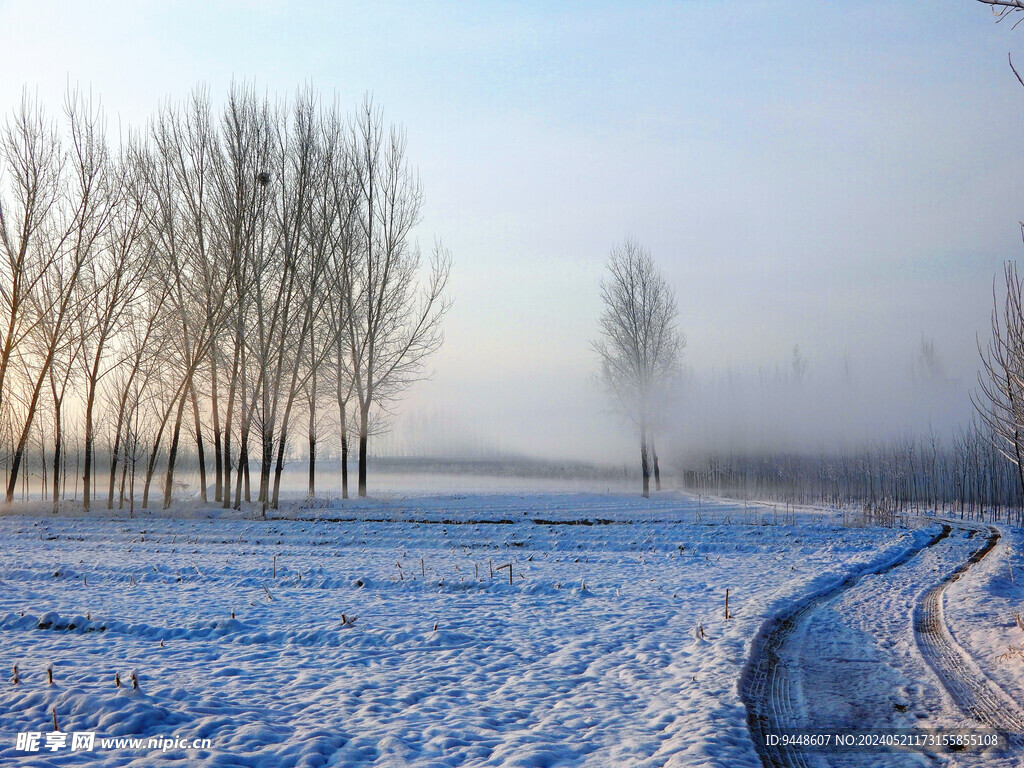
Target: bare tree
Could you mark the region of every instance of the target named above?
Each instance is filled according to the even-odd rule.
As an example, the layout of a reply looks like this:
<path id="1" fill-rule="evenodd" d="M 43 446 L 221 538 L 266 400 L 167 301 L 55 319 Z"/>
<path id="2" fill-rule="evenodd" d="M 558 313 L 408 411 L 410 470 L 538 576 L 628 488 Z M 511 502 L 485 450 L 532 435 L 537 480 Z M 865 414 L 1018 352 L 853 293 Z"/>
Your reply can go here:
<path id="1" fill-rule="evenodd" d="M 6 498 L 8 504 L 13 500 L 19 467 L 28 445 L 42 390 L 54 360 L 68 344 L 73 344 L 72 331 L 83 308 L 80 300 L 81 278 L 86 265 L 94 258 L 113 209 L 110 191 L 113 178 L 102 113 L 89 99 L 75 92 L 69 92 L 65 100 L 69 145 L 66 177 L 59 183 L 59 194 L 55 202 L 58 212 L 44 236 L 47 268 L 42 271 L 28 300 L 34 305 L 37 337 L 29 378 L 32 382 L 25 401 L 21 432 L 14 448 Z"/>
<path id="2" fill-rule="evenodd" d="M 156 150 L 154 161 L 149 168 L 150 188 L 157 205 L 150 247 L 158 254 L 159 275 L 169 287 L 167 303 L 178 323 L 177 332 L 172 335 L 168 361 L 176 366 L 180 379 L 175 391 L 176 410 L 168 450 L 163 507 L 170 506 L 185 405 L 194 394 L 194 379 L 208 359 L 215 340 L 230 315 L 231 267 L 225 268 L 211 244 L 212 178 L 219 151 L 218 138 L 212 124 L 208 95 L 201 89 L 194 92 L 186 106 L 180 110 L 168 105 L 153 124 L 152 135 Z M 197 437 L 197 449 L 203 454 L 200 433 Z"/>
<path id="3" fill-rule="evenodd" d="M 259 377 L 247 375 L 250 361 L 261 347 L 252 343 L 249 334 L 255 324 L 253 314 L 261 310 L 255 303 L 263 294 L 257 289 L 267 274 L 265 251 L 269 246 L 267 234 L 267 209 L 275 191 L 271 172 L 272 119 L 268 102 L 258 98 L 253 90 L 233 85 L 220 121 L 221 151 L 215 171 L 216 222 L 222 257 L 230 268 L 231 313 L 223 334 L 215 337 L 211 350 L 211 395 L 214 417 L 215 449 L 221 457 L 221 478 L 218 483 L 224 508 L 232 506 L 231 482 L 232 466 L 237 466 L 237 491 L 233 506 L 240 507 L 242 482 L 248 468 L 248 436 L 253 422 L 256 392 L 250 392 L 249 380 L 259 381 Z M 218 365 L 227 368 L 227 388 L 223 422 L 219 416 Z M 233 464 L 233 431 L 238 428 L 238 462 Z"/>
<path id="4" fill-rule="evenodd" d="M 934 386 L 939 385 L 947 380 L 946 371 L 933 339 L 922 336 L 917 356 L 914 362 L 912 373 L 912 380 L 916 383 Z"/>
<path id="5" fill-rule="evenodd" d="M 0 192 L 0 304 L 3 314 L 3 335 L 0 350 L 0 408 L 8 405 L 8 372 L 20 344 L 33 329 L 35 317 L 31 310 L 31 298 L 59 252 L 43 241 L 47 227 L 59 210 L 63 173 L 66 157 L 57 129 L 45 116 L 42 107 L 25 92 L 18 110 L 7 121 L 0 146 L 0 179 L 5 183 Z"/>
<path id="6" fill-rule="evenodd" d="M 791 368 L 793 379 L 797 384 L 802 383 L 806 375 L 808 364 L 806 357 L 802 353 L 798 345 L 794 345 L 792 352 L 791 363 Z"/>
<path id="7" fill-rule="evenodd" d="M 382 115 L 367 97 L 351 127 L 360 205 L 361 250 L 351 264 L 346 295 L 347 336 L 354 388 L 358 407 L 359 446 L 358 495 L 366 496 L 368 444 L 372 407 L 391 404 L 408 386 L 421 377 L 424 360 L 442 344 L 441 322 L 450 305 L 445 295 L 450 266 L 450 255 L 439 243 L 435 245 L 426 282 L 419 287 L 421 253 L 410 240 L 410 232 L 419 219 L 422 202 L 421 184 L 405 158 L 406 143 L 403 131 L 394 126 L 385 132 Z"/>
<path id="8" fill-rule="evenodd" d="M 110 191 L 111 215 L 102 235 L 101 254 L 89 263 L 83 273 L 82 301 L 84 309 L 79 317 L 81 358 L 85 384 L 84 423 L 83 507 L 89 510 L 92 493 L 92 474 L 96 433 L 94 415 L 99 386 L 103 378 L 122 362 L 120 350 L 110 348 L 118 334 L 131 320 L 133 306 L 141 295 L 150 267 L 151 248 L 146 247 L 143 236 L 146 225 L 146 191 L 136 159 L 138 154 L 131 146 L 119 159 Z"/>
<path id="9" fill-rule="evenodd" d="M 307 411 L 308 455 L 309 459 L 307 495 L 315 497 L 317 451 L 324 418 L 319 405 L 319 395 L 331 384 L 336 392 L 344 390 L 351 394 L 351 375 L 343 353 L 345 297 L 354 247 L 354 234 L 358 197 L 355 190 L 351 147 L 347 139 L 344 120 L 336 105 L 320 113 L 314 139 L 316 172 L 312 198 L 307 217 L 306 244 L 309 254 L 307 277 L 317 279 L 304 290 L 305 313 L 309 318 L 309 352 L 302 364 Z M 340 419 L 342 452 L 347 454 L 347 437 L 345 433 L 345 404 L 340 407 Z M 342 466 L 342 494 L 347 499 L 347 467 Z"/>
<path id="10" fill-rule="evenodd" d="M 324 208 L 323 219 L 331 221 L 331 226 L 323 228 L 330 233 L 330 262 L 327 274 L 330 292 L 337 298 L 327 303 L 327 329 L 323 336 L 325 343 L 329 345 L 330 367 L 338 411 L 340 446 L 342 499 L 349 498 L 348 469 L 350 449 L 349 412 L 355 386 L 350 325 L 353 311 L 362 317 L 362 309 L 352 288 L 357 255 L 363 252 L 363 229 L 360 223 L 361 198 L 354 143 L 347 140 L 343 117 L 335 104 L 323 122 L 324 145 L 331 150 L 332 163 L 328 179 L 329 184 L 323 202 Z"/>
<path id="11" fill-rule="evenodd" d="M 1024 395 L 1024 282 L 1018 274 L 1015 262 L 1007 262 L 1004 266 L 1005 293 L 1001 302 L 993 285 L 993 309 L 991 321 L 991 337 L 986 348 L 978 342 L 983 368 L 978 374 L 979 391 L 971 395 L 976 411 L 994 438 L 1001 453 L 1016 466 L 1022 492 L 1024 492 Z"/>
<path id="12" fill-rule="evenodd" d="M 639 432 L 643 496 L 648 498 L 651 469 L 650 451 L 653 419 L 671 381 L 678 375 L 686 337 L 677 328 L 677 307 L 674 292 L 656 266 L 649 252 L 631 238 L 612 249 L 607 265 L 610 277 L 600 285 L 604 308 L 599 321 L 599 335 L 594 347 L 600 359 L 600 376 L 618 408 Z"/>
<path id="13" fill-rule="evenodd" d="M 299 94 L 293 111 L 290 125 L 282 123 L 279 129 L 282 186 L 277 221 L 281 233 L 280 242 L 287 269 L 296 280 L 290 294 L 292 306 L 286 313 L 291 319 L 282 325 L 287 342 L 278 355 L 275 391 L 283 400 L 278 426 L 278 436 L 271 505 L 278 509 L 283 464 L 293 411 L 298 397 L 316 373 L 330 347 L 315 343 L 315 328 L 326 304 L 339 298 L 331 295 L 325 278 L 329 269 L 330 221 L 318 215 L 324 211 L 317 203 L 329 193 L 328 175 L 332 169 L 331 153 L 325 148 L 316 98 L 308 90 Z"/>
<path id="14" fill-rule="evenodd" d="M 991 338 L 985 349 L 978 341 L 983 366 L 979 374 L 979 391 L 972 395 L 972 401 L 985 427 L 984 432 L 991 436 L 999 452 L 1015 465 L 1021 490 L 1024 495 L 1024 463 L 1022 459 L 1024 435 L 1024 286 L 1013 261 L 1004 264 L 1004 279 L 1005 293 L 1001 308 L 994 284 Z M 999 21 L 1024 11 L 1024 0 L 978 0 L 984 4 L 991 6 Z M 1024 80 L 1009 56 L 1009 66 L 1023 87 Z"/>

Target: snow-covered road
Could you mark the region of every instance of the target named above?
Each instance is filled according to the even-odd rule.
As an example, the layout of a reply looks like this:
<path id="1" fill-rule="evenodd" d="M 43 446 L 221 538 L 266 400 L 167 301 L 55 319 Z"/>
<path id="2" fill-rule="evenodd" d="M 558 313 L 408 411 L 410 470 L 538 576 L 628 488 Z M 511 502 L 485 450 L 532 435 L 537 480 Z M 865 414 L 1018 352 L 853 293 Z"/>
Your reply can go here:
<path id="1" fill-rule="evenodd" d="M 809 596 L 768 624 L 755 645 L 741 684 L 753 738 L 765 766 L 894 766 L 947 764 L 1019 767 L 1022 753 L 1014 735 L 1021 732 L 1024 719 L 1014 699 L 993 682 L 951 635 L 942 607 L 945 590 L 993 551 L 1000 537 L 996 528 L 949 521 L 928 541 L 915 547 L 886 566 L 856 574 L 827 592 Z M 981 734 L 998 731 L 1011 736 L 1006 750 L 837 748 L 835 734 L 902 737 L 925 733 L 951 734 L 967 730 Z M 771 740 L 770 734 L 833 736 L 830 742 L 803 745 Z"/>

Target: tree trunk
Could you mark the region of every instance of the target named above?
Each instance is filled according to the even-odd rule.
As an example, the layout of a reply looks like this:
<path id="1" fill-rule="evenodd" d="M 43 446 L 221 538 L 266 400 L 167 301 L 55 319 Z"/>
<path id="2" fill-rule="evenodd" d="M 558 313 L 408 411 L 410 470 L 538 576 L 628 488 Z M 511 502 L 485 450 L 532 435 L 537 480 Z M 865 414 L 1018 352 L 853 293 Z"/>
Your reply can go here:
<path id="1" fill-rule="evenodd" d="M 126 480 L 129 462 L 127 456 L 124 462 L 122 462 L 122 468 L 120 482 L 119 500 L 118 509 L 123 509 L 125 497 L 126 485 Z M 132 464 L 132 486 L 131 493 L 134 494 L 134 472 L 136 463 L 133 459 Z"/>
<path id="2" fill-rule="evenodd" d="M 53 472 L 53 513 L 57 514 L 59 505 L 62 450 L 62 420 L 61 415 L 62 405 L 60 400 L 55 400 L 54 406 L 55 410 L 54 415 L 54 449 Z"/>
<path id="3" fill-rule="evenodd" d="M 351 391 L 347 395 L 343 393 L 343 380 L 340 362 L 339 365 L 336 394 L 339 413 L 341 450 L 341 473 L 342 499 L 349 499 L 348 486 L 348 464 L 349 448 L 347 428 L 347 404 Z M 339 360 L 342 354 L 340 340 L 338 347 Z"/>
<path id="4" fill-rule="evenodd" d="M 281 421 L 281 428 L 274 473 L 272 497 L 272 508 L 279 509 L 279 495 L 281 478 L 283 470 L 283 463 L 286 447 L 287 435 L 290 429 L 290 419 L 293 409 L 297 393 L 297 369 L 291 379 L 288 396 Z"/>
<path id="5" fill-rule="evenodd" d="M 185 404 L 188 397 L 188 392 L 186 388 L 181 394 L 172 433 L 172 438 L 168 453 L 168 460 L 166 473 L 163 508 L 168 509 L 171 503 L 176 461 Z"/>
<path id="6" fill-rule="evenodd" d="M 312 431 L 309 435 L 309 458 L 307 495 L 310 499 L 314 498 L 316 494 L 315 479 L 316 455 L 316 435 Z"/>
<path id="7" fill-rule="evenodd" d="M 40 496 L 43 501 L 47 500 L 48 487 L 47 462 L 45 452 L 45 435 L 41 427 L 39 433 L 40 457 L 41 472 L 40 477 Z"/>
<path id="8" fill-rule="evenodd" d="M 278 443 L 277 459 L 274 470 L 274 477 L 271 507 L 275 510 L 279 508 L 279 497 L 280 483 L 283 470 L 283 460 L 286 447 L 287 431 L 287 426 L 284 425 Z"/>
<path id="9" fill-rule="evenodd" d="M 661 482 L 659 461 L 654 439 L 653 435 L 650 439 L 650 451 L 653 464 L 653 471 L 655 482 L 655 490 L 659 492 L 661 491 Z"/>
<path id="10" fill-rule="evenodd" d="M 223 491 L 223 474 L 222 439 L 220 420 L 217 381 L 216 355 L 211 351 L 211 401 L 215 463 L 215 479 L 214 502 L 221 502 Z"/>
<path id="11" fill-rule="evenodd" d="M 137 464 L 137 454 L 133 451 L 131 466 L 129 493 L 130 517 L 134 518 L 134 499 L 135 479 Z M 122 479 L 122 503 L 123 501 L 123 477 Z"/>
<path id="12" fill-rule="evenodd" d="M 148 508 L 149 496 L 156 463 L 158 455 L 159 442 L 155 441 L 147 463 L 146 474 L 144 482 L 142 502 L 141 507 L 144 509 Z M 133 470 L 133 479 L 134 477 L 134 468 Z"/>
<path id="13" fill-rule="evenodd" d="M 248 404 L 243 395 L 239 402 L 244 410 L 241 420 L 240 443 L 239 458 L 235 468 L 235 490 L 234 509 L 240 509 L 242 501 L 242 487 L 244 481 L 245 487 L 245 501 L 250 502 L 250 495 L 248 469 L 249 461 L 248 451 L 250 434 L 254 412 L 255 394 L 252 402 Z M 245 387 L 245 379 L 243 371 L 242 380 L 242 390 L 244 394 Z M 226 497 L 231 498 L 230 486 L 226 490 Z"/>
<path id="14" fill-rule="evenodd" d="M 229 383 L 228 400 L 226 410 L 223 437 L 224 446 L 223 453 L 223 508 L 228 509 L 232 504 L 231 478 L 232 464 L 231 441 L 234 411 L 239 381 L 241 338 L 240 332 L 236 331 L 235 346 L 233 357 L 231 378 Z M 240 407 L 245 408 L 245 377 L 241 376 L 242 392 L 239 398 Z M 247 413 L 241 413 L 241 422 L 246 423 Z"/>
<path id="15" fill-rule="evenodd" d="M 341 469 L 342 491 L 342 499 L 349 499 L 348 480 L 348 472 L 349 450 L 348 435 L 343 421 L 341 433 Z"/>
<path id="16" fill-rule="evenodd" d="M 306 488 L 306 496 L 311 500 L 316 494 L 316 395 L 315 388 L 309 398 L 309 482 Z"/>
<path id="17" fill-rule="evenodd" d="M 259 500 L 262 504 L 265 512 L 268 503 L 270 490 L 270 473 L 273 461 L 273 425 L 266 422 L 268 415 L 265 410 L 263 416 L 265 421 L 261 431 L 261 455 Z"/>
<path id="18" fill-rule="evenodd" d="M 17 482 L 20 466 L 25 456 L 25 452 L 44 380 L 49 371 L 49 361 L 42 372 L 41 371 L 34 387 L 33 392 L 27 407 L 26 421 L 13 455 L 8 483 L 5 503 L 8 507 L 12 503 L 17 487 Z"/>
<path id="19" fill-rule="evenodd" d="M 64 449 L 63 453 L 61 473 L 61 500 L 63 501 L 66 495 L 67 462 L 67 456 L 68 452 Z"/>
<path id="20" fill-rule="evenodd" d="M 231 472 L 232 468 L 231 449 L 231 437 L 229 429 L 225 429 L 223 439 L 224 443 L 223 464 L 223 473 L 222 506 L 226 509 L 231 506 L 232 493 L 231 488 Z"/>
<path id="21" fill-rule="evenodd" d="M 83 510 L 90 510 L 92 491 L 92 483 L 93 446 L 94 440 L 93 413 L 95 389 L 94 383 L 88 390 L 85 414 L 85 427 L 83 477 Z"/>
<path id="22" fill-rule="evenodd" d="M 189 393 L 193 408 L 193 413 L 195 424 L 197 452 L 200 477 L 201 495 L 201 499 L 204 503 L 208 502 L 207 489 L 207 481 L 204 444 L 202 434 L 202 429 L 198 399 L 193 382 L 189 382 Z"/>
<path id="23" fill-rule="evenodd" d="M 316 381 L 314 376 L 311 385 L 309 409 L 308 436 L 308 446 L 309 450 L 308 459 L 308 477 L 307 498 L 313 498 L 316 492 L 315 483 L 316 449 Z"/>
<path id="24" fill-rule="evenodd" d="M 100 373 L 100 366 L 103 353 L 105 338 L 105 331 L 101 331 L 91 368 L 87 370 L 85 414 L 85 445 L 83 499 L 83 509 L 89 510 L 96 486 L 95 471 L 93 466 L 95 437 L 94 416 L 96 394 Z"/>
<path id="25" fill-rule="evenodd" d="M 358 470 L 358 497 L 367 497 L 367 457 L 368 437 L 366 433 L 361 431 L 359 437 Z"/>
<path id="26" fill-rule="evenodd" d="M 236 474 L 236 484 L 234 510 L 240 509 L 242 501 L 242 487 L 244 479 L 247 475 L 248 463 L 248 436 L 246 430 L 242 437 L 238 464 Z M 246 492 L 246 501 L 250 501 L 248 490 Z"/>
<path id="27" fill-rule="evenodd" d="M 240 509 L 242 498 L 242 487 L 244 481 L 245 491 L 245 502 L 251 502 L 249 480 L 249 458 L 248 449 L 253 417 L 255 412 L 255 394 L 252 401 L 247 403 L 243 395 L 239 401 L 243 410 L 241 422 L 239 459 L 235 467 L 236 485 L 234 505 L 234 509 Z M 231 493 L 229 485 L 226 489 L 226 498 L 231 499 Z M 244 394 L 245 387 L 245 377 L 243 371 L 242 380 L 242 390 Z"/>
<path id="28" fill-rule="evenodd" d="M 649 499 L 649 491 L 650 471 L 649 456 L 646 426 L 641 427 L 640 440 L 641 465 L 642 473 L 642 496 Z"/>
<path id="29" fill-rule="evenodd" d="M 114 433 L 114 444 L 111 452 L 110 473 L 107 508 L 112 510 L 115 487 L 117 466 L 124 436 L 125 411 L 131 388 L 139 369 L 140 358 L 136 356 L 132 369 L 119 398 L 117 422 Z M 124 479 L 122 475 L 119 509 L 123 507 L 124 489 Z"/>
<path id="30" fill-rule="evenodd" d="M 367 465 L 368 431 L 369 399 L 365 405 L 361 404 L 360 409 L 359 442 L 358 471 L 358 497 L 366 497 L 367 493 Z"/>
<path id="31" fill-rule="evenodd" d="M 121 434 L 120 425 L 115 429 L 114 440 L 111 451 L 110 464 L 110 473 L 108 493 L 107 508 L 109 510 L 113 509 L 113 502 L 115 493 L 117 466 L 118 468 L 121 439 Z"/>

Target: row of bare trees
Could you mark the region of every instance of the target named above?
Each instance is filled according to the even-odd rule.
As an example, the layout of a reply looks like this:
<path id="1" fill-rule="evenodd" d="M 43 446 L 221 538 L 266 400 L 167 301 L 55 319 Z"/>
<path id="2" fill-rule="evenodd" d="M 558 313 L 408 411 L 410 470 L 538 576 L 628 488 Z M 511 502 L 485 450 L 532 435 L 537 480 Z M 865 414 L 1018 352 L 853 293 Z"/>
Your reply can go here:
<path id="1" fill-rule="evenodd" d="M 66 485 L 65 425 L 69 418 L 82 425 L 81 477 L 86 508 L 102 493 L 94 484 L 97 462 L 106 469 L 105 505 L 134 503 L 137 470 L 144 507 L 162 476 L 164 507 L 171 503 L 178 461 L 186 447 L 197 456 L 201 498 L 237 508 L 253 496 L 249 465 L 260 466 L 256 499 L 264 508 L 279 506 L 283 467 L 296 436 L 306 432 L 310 460 L 308 493 L 315 494 L 317 438 L 328 427 L 337 430 L 342 454 L 342 493 L 348 496 L 348 454 L 355 441 L 358 452 L 358 494 L 366 495 L 368 438 L 385 423 L 390 403 L 423 374 L 425 359 L 441 345 L 450 257 L 439 243 L 425 260 L 413 238 L 424 200 L 418 176 L 407 160 L 404 131 L 387 123 L 368 97 L 353 116 L 304 89 L 288 104 L 236 85 L 216 112 L 205 89 L 196 89 L 185 102 L 163 104 L 145 129 L 110 142 L 102 111 L 82 93 L 68 94 L 61 121 L 50 120 L 39 102 L 27 96 L 4 127 L 0 166 L 0 285 L 3 337 L 0 353 L 0 437 L 7 475 L 6 502 L 12 501 L 29 445 L 48 443 L 55 505 Z"/>
<path id="2" fill-rule="evenodd" d="M 684 485 L 698 493 L 756 500 L 845 507 L 862 507 L 874 513 L 898 514 L 930 510 L 942 514 L 1022 524 L 1024 498 L 1015 466 L 1005 459 L 987 425 L 979 421 L 957 432 L 950 441 L 941 439 L 933 432 L 864 446 L 853 450 L 807 454 L 765 451 L 756 453 L 720 452 L 689 462 L 683 472 Z"/>

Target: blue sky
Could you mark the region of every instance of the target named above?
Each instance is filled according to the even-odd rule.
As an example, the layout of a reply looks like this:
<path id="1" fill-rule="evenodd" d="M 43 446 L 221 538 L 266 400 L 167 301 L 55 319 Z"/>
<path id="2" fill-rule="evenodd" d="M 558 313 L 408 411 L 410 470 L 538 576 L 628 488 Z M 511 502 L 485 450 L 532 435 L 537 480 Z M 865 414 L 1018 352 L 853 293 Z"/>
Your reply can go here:
<path id="1" fill-rule="evenodd" d="M 403 123 L 427 193 L 421 243 L 442 237 L 455 261 L 446 348 L 434 360 L 436 375 L 409 395 L 406 411 L 438 412 L 507 449 L 611 458 L 617 449 L 597 449 L 613 420 L 602 412 L 589 345 L 599 311 L 598 282 L 613 242 L 631 234 L 649 247 L 678 291 L 682 327 L 689 337 L 687 362 L 694 374 L 784 366 L 798 343 L 820 382 L 846 358 L 872 379 L 904 378 L 922 334 L 933 338 L 949 371 L 969 383 L 977 366 L 974 336 L 987 330 L 992 280 L 1002 260 L 1022 253 L 1018 220 L 1024 217 L 1024 165 L 1018 144 L 1024 122 L 1024 93 L 1007 66 L 1006 53 L 1018 50 L 1024 66 L 1024 30 L 995 23 L 987 7 L 969 0 L 796 2 L 550 3 L 61 3 L 0 1 L 0 107 L 9 112 L 26 84 L 57 111 L 67 82 L 93 88 L 115 123 L 139 125 L 163 98 L 182 98 L 200 81 L 219 97 L 235 77 L 284 96 L 305 82 L 350 106 L 370 91 L 391 120 Z"/>

